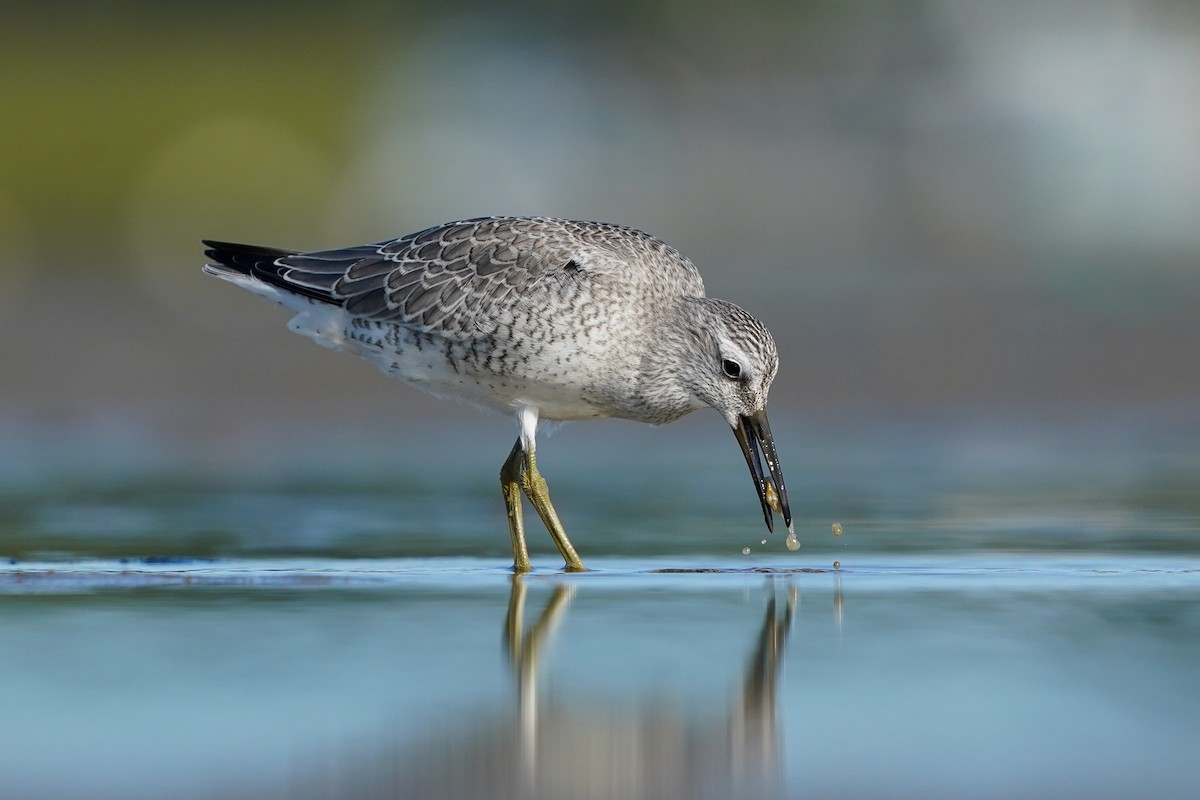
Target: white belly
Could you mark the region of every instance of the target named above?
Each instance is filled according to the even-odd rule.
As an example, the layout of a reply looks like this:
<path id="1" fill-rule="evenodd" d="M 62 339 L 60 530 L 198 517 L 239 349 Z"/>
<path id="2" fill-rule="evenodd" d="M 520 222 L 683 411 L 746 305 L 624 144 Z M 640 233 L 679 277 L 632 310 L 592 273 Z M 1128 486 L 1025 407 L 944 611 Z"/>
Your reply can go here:
<path id="1" fill-rule="evenodd" d="M 473 372 L 458 364 L 453 345 L 402 326 L 354 319 L 339 307 L 315 304 L 297 314 L 288 324 L 290 329 L 327 348 L 353 353 L 366 359 L 388 374 L 438 397 L 453 398 L 477 406 L 507 412 L 524 406 L 537 408 L 539 418 L 553 420 L 580 420 L 610 416 L 612 412 L 583 399 L 581 388 L 576 382 L 559 378 L 531 380 L 528 376 Z"/>

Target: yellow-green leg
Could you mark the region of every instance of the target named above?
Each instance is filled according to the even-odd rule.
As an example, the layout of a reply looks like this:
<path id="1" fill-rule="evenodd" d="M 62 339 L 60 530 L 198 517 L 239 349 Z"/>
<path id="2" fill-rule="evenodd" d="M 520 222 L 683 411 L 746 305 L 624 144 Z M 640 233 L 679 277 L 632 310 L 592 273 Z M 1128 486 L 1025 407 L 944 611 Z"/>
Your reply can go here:
<path id="1" fill-rule="evenodd" d="M 500 471 L 500 477 L 506 508 L 514 558 L 513 570 L 517 573 L 525 573 L 530 571 L 531 567 L 524 535 L 521 501 L 522 481 L 522 453 L 521 441 L 519 437 Z"/>
<path id="2" fill-rule="evenodd" d="M 503 466 L 500 475 L 507 511 L 514 555 L 514 572 L 528 572 L 530 568 L 527 546 L 525 542 L 520 497 L 521 490 L 527 496 L 545 525 L 564 560 L 564 568 L 568 571 L 584 571 L 585 568 L 568 538 L 551 503 L 546 482 L 537 469 L 533 452 L 522 447 L 522 440 L 518 439 Z"/>
<path id="3" fill-rule="evenodd" d="M 522 487 L 551 535 L 557 548 L 564 560 L 564 568 L 568 571 L 584 571 L 585 568 L 565 532 L 551 503 L 546 482 L 537 469 L 535 457 L 532 451 L 525 451 L 525 464 Z"/>

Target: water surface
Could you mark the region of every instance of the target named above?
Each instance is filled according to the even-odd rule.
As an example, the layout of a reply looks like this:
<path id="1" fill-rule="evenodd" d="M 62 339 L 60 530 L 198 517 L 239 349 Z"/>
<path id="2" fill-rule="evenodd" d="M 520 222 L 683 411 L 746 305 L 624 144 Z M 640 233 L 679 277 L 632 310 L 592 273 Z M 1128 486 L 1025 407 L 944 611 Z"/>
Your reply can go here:
<path id="1" fill-rule="evenodd" d="M 535 572 L 522 580 L 510 576 L 502 507 L 490 463 L 471 446 L 451 443 L 414 463 L 360 450 L 357 461 L 211 470 L 158 461 L 102 471 L 64 459 L 5 479 L 0 536 L 7 558 L 0 566 L 0 768 L 7 796 L 25 798 L 324 797 L 1188 796 L 1200 785 L 1200 538 L 1197 461 L 1185 447 L 1030 447 L 1027 440 L 927 439 L 908 431 L 808 447 L 787 463 L 803 547 L 789 553 L 778 530 L 768 536 L 734 442 L 703 438 L 648 448 L 645 436 L 584 441 L 588 459 L 569 459 L 582 445 L 564 434 L 541 464 L 590 573 L 564 576 L 545 534 L 530 525 Z M 502 460 L 505 443 L 477 448 Z"/>

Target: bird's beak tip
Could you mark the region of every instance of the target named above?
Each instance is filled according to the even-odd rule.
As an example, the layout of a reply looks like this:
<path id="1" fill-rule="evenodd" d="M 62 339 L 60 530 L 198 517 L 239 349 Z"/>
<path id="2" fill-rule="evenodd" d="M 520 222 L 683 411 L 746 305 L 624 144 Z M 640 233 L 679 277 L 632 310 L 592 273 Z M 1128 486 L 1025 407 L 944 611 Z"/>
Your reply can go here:
<path id="1" fill-rule="evenodd" d="M 789 528 L 793 524 L 781 467 L 764 408 L 752 414 L 739 416 L 733 430 L 748 464 L 763 509 L 764 519 L 769 531 L 773 532 L 773 513 L 780 514 Z M 766 470 L 762 463 L 766 460 Z"/>

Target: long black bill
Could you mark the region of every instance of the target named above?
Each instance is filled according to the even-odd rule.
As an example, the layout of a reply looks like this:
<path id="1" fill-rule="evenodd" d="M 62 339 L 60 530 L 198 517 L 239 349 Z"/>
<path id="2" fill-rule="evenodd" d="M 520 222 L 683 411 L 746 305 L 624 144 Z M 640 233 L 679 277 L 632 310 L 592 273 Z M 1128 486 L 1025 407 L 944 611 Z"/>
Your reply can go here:
<path id="1" fill-rule="evenodd" d="M 768 531 L 773 531 L 773 510 L 778 511 L 783 517 L 785 525 L 790 527 L 792 519 L 781 467 L 765 411 L 765 409 L 752 415 L 740 416 L 733 430 L 748 464 L 763 510 Z M 762 467 L 765 458 L 768 474 Z"/>

